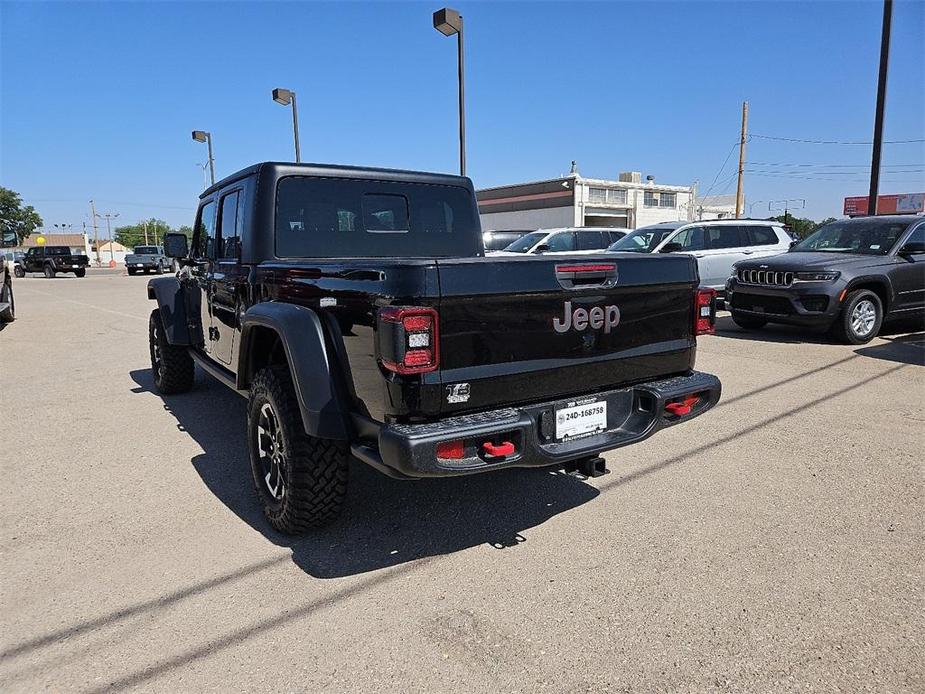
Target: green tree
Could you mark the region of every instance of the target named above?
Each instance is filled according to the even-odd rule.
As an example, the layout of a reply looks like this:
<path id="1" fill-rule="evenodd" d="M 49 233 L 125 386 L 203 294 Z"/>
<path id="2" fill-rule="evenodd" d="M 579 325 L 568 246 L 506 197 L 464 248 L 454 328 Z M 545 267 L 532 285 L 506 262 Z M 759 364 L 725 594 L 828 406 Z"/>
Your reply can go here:
<path id="1" fill-rule="evenodd" d="M 785 224 L 798 236 L 802 239 L 807 237 L 816 231 L 821 225 L 834 221 L 834 218 L 829 217 L 820 222 L 816 222 L 807 218 L 799 218 L 788 214 L 785 221 L 784 215 L 768 218 L 771 220 L 778 221 Z"/>
<path id="2" fill-rule="evenodd" d="M 23 207 L 21 197 L 16 192 L 0 186 L 0 229 L 4 232 L 15 231 L 20 243 L 37 228 L 43 226 L 43 220 L 31 205 Z"/>
<path id="3" fill-rule="evenodd" d="M 162 243 L 164 234 L 172 230 L 164 220 L 151 218 L 134 224 L 117 227 L 113 233 L 115 241 L 128 248 L 146 244 L 145 235 L 145 229 L 147 226 L 147 245 L 153 245 Z"/>

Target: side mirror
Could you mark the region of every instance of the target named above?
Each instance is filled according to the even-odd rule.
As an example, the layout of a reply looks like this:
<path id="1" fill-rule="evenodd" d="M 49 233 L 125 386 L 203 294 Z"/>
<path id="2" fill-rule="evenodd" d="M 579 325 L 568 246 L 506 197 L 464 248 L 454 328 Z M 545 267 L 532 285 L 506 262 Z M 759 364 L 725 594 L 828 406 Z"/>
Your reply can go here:
<path id="1" fill-rule="evenodd" d="M 548 244 L 541 244 L 535 248 L 533 252 L 534 253 L 542 253 L 546 252 L 550 250 L 550 248 Z"/>
<path id="2" fill-rule="evenodd" d="M 799 241 L 795 240 L 792 240 L 789 245 L 790 250 L 791 249 L 798 245 Z"/>
<path id="3" fill-rule="evenodd" d="M 2 231 L 2 237 L 0 237 L 0 247 L 6 248 L 9 247 L 14 247 L 18 245 L 18 239 L 17 235 L 15 231 Z"/>
<path id="4" fill-rule="evenodd" d="M 658 252 L 663 253 L 669 253 L 678 252 L 683 250 L 683 246 L 679 243 L 673 242 L 669 242 Z"/>
<path id="5" fill-rule="evenodd" d="M 165 235 L 164 240 L 164 251 L 167 256 L 171 258 L 178 259 L 184 258 L 189 254 L 188 239 L 184 233 L 170 232 Z"/>
<path id="6" fill-rule="evenodd" d="M 909 241 L 901 247 L 898 253 L 901 255 L 912 255 L 925 254 L 925 243 L 916 241 Z"/>

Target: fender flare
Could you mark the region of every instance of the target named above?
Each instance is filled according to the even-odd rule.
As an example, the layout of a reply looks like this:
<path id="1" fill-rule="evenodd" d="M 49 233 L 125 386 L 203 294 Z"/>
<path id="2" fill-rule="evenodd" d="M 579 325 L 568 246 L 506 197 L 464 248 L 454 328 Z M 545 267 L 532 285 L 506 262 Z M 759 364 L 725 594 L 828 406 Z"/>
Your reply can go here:
<path id="1" fill-rule="evenodd" d="M 258 326 L 275 332 L 283 348 L 292 378 L 306 433 L 320 438 L 350 440 L 349 409 L 345 397 L 338 385 L 336 356 L 326 343 L 321 317 L 311 309 L 301 305 L 272 302 L 257 303 L 246 311 L 241 322 L 241 334 L 237 373 L 237 389 L 248 389 L 253 375 L 252 342 Z"/>
<path id="2" fill-rule="evenodd" d="M 193 338 L 190 330 L 185 296 L 180 283 L 176 277 L 164 277 L 150 280 L 147 286 L 148 298 L 156 301 L 160 310 L 166 337 L 169 344 L 189 346 L 197 343 Z"/>
<path id="3" fill-rule="evenodd" d="M 883 287 L 887 300 L 884 304 L 883 308 L 884 316 L 888 313 L 895 301 L 895 295 L 892 284 L 887 275 L 866 275 L 853 278 L 849 281 L 846 291 L 849 292 L 853 291 L 860 285 L 877 285 Z"/>

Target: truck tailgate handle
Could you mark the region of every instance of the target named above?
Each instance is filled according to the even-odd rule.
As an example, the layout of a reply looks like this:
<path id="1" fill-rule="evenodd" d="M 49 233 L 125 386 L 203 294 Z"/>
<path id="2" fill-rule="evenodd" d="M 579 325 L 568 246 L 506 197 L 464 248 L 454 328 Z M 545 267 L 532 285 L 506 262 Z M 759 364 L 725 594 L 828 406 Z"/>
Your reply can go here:
<path id="1" fill-rule="evenodd" d="M 617 263 L 595 262 L 597 263 L 579 263 L 559 264 L 555 266 L 556 279 L 564 289 L 610 287 L 616 284 L 618 278 Z"/>

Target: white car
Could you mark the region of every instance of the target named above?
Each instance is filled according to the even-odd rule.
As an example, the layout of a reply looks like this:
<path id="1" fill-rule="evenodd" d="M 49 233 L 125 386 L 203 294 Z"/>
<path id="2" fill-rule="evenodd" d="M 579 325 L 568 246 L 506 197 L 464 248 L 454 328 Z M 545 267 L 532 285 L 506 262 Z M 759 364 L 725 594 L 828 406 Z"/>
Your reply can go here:
<path id="1" fill-rule="evenodd" d="M 489 255 L 534 254 L 583 254 L 602 253 L 611 245 L 629 233 L 629 229 L 592 227 L 570 227 L 566 228 L 544 229 L 529 233 L 513 242 L 503 250 Z"/>
<path id="2" fill-rule="evenodd" d="M 627 235 L 608 249 L 612 252 L 685 253 L 694 256 L 697 260 L 701 286 L 714 288 L 722 294 L 725 290 L 725 284 L 732 271 L 733 265 L 740 260 L 777 255 L 788 251 L 793 241 L 781 224 L 775 221 L 730 219 L 693 222 L 681 225 L 673 230 L 664 225 L 656 225 L 640 228 Z"/>

